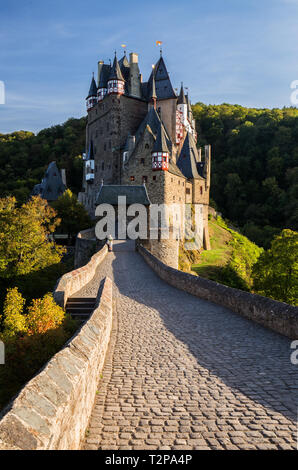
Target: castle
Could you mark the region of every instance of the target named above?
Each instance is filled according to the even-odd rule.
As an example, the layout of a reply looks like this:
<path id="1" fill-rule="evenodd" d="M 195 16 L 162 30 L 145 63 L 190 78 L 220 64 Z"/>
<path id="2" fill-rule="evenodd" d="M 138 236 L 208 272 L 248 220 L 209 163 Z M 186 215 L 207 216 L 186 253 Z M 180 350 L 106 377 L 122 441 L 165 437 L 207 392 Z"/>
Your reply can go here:
<path id="1" fill-rule="evenodd" d="M 93 75 L 89 92 L 86 100 L 88 119 L 86 130 L 86 152 L 84 156 L 84 168 L 83 187 L 78 199 L 94 217 L 95 207 L 101 202 L 109 203 L 109 189 L 122 194 L 128 186 L 134 186 L 140 195 L 140 187 L 144 185 L 151 204 L 184 204 L 198 205 L 200 215 L 201 243 L 205 249 L 209 249 L 208 215 L 211 163 L 211 146 L 205 146 L 204 162 L 201 157 L 201 149 L 197 149 L 197 136 L 189 96 L 184 91 L 183 84 L 178 97 L 172 86 L 162 54 L 153 68 L 148 81 L 143 82 L 138 63 L 138 54 L 130 52 L 128 61 L 126 54 L 118 61 L 115 53 L 113 65 L 99 61 L 97 83 Z M 147 242 L 147 247 L 167 264 L 177 267 L 179 246 L 178 240 L 162 240 Z M 103 193 L 108 199 L 103 199 Z"/>

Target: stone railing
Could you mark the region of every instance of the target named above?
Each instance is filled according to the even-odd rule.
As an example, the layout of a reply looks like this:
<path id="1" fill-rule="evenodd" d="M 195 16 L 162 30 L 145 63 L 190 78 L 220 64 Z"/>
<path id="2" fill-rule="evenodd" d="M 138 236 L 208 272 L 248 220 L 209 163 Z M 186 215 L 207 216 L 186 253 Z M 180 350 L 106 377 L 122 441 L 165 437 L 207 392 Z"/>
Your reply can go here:
<path id="1" fill-rule="evenodd" d="M 88 283 L 89 283 L 94 276 L 97 268 L 102 261 L 106 255 L 108 251 L 106 244 L 100 251 L 93 255 L 88 263 L 82 267 L 65 274 L 58 281 L 55 289 L 53 294 L 55 300 L 57 304 L 64 308 L 68 297 L 77 292 Z"/>
<path id="2" fill-rule="evenodd" d="M 179 271 L 164 264 L 147 250 L 143 246 L 139 245 L 138 250 L 148 264 L 158 275 L 162 279 L 172 286 L 185 291 L 193 295 L 218 304 L 228 308 L 237 313 L 275 331 L 292 339 L 298 339 L 298 308 L 254 294 L 249 293 L 223 285 L 207 279 Z"/>
<path id="3" fill-rule="evenodd" d="M 90 318 L 74 337 L 47 364 L 21 391 L 12 403 L 7 406 L 0 416 L 0 450 L 16 449 L 27 450 L 74 450 L 80 448 L 80 442 L 84 437 L 94 402 L 100 374 L 103 367 L 112 328 L 112 281 L 106 277 L 98 306 Z"/>
<path id="4" fill-rule="evenodd" d="M 95 235 L 95 228 L 93 227 L 82 231 L 77 234 L 75 246 L 75 251 L 74 260 L 75 268 L 78 268 L 84 265 L 90 258 L 94 253 L 98 247 L 98 242 Z"/>

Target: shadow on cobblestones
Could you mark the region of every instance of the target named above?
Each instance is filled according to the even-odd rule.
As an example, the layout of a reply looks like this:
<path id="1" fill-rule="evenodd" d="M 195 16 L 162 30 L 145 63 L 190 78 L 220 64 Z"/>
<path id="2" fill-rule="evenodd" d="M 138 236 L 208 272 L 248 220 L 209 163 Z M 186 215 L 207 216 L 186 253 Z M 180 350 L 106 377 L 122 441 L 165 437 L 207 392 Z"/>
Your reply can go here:
<path id="1" fill-rule="evenodd" d="M 158 278 L 138 253 L 127 251 L 128 246 L 121 246 L 107 256 L 99 268 L 93 280 L 79 293 L 83 296 L 96 296 L 101 280 L 108 275 L 114 280 L 115 315 L 118 325 L 112 341 L 90 421 L 90 432 L 83 448 L 89 449 L 119 449 L 123 450 L 156 449 L 259 449 L 296 449 L 297 368 L 290 363 L 290 341 L 222 307 L 200 299 L 170 286 Z"/>
<path id="2" fill-rule="evenodd" d="M 120 293 L 137 303 L 158 311 L 166 329 L 185 345 L 200 367 L 205 369 L 204 375 L 214 375 L 234 391 L 239 392 L 254 402 L 283 415 L 296 422 L 298 400 L 297 369 L 290 361 L 290 340 L 234 313 L 225 308 L 192 296 L 170 286 L 160 279 L 146 264 L 140 255 L 130 253 L 130 257 L 119 253 L 113 264 L 114 281 Z M 165 360 L 173 360 L 173 370 L 183 368 L 183 358 L 169 355 L 162 349 L 161 357 L 165 357 Z M 220 407 L 221 394 L 214 389 L 209 391 Z M 123 276 L 123 270 L 127 271 L 127 276 Z M 236 406 L 245 405 L 243 401 Z M 131 312 L 133 316 L 138 312 Z"/>

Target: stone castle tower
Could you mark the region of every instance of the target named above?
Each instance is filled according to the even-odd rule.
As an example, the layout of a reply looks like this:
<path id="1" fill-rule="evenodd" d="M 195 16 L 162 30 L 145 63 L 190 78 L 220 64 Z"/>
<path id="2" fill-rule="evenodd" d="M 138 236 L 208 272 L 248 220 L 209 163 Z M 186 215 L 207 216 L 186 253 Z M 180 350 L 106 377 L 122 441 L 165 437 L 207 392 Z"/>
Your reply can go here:
<path id="1" fill-rule="evenodd" d="M 93 217 L 102 184 L 107 185 L 138 186 L 145 185 L 151 204 L 190 204 L 198 207 L 201 238 L 201 245 L 209 249 L 208 215 L 211 163 L 211 146 L 205 146 L 205 157 L 203 162 L 201 156 L 201 149 L 196 149 L 197 136 L 189 97 L 185 94 L 182 84 L 179 96 L 174 92 L 162 54 L 154 67 L 147 82 L 143 82 L 138 63 L 138 54 L 131 53 L 128 60 L 125 53 L 121 60 L 117 60 L 116 53 L 112 66 L 99 60 L 97 83 L 93 75 L 89 92 L 86 100 L 88 116 L 86 131 L 86 147 L 83 183 L 82 191 L 79 195 L 79 199 Z M 167 264 L 177 267 L 179 240 L 160 240 L 147 242 L 147 247 Z"/>

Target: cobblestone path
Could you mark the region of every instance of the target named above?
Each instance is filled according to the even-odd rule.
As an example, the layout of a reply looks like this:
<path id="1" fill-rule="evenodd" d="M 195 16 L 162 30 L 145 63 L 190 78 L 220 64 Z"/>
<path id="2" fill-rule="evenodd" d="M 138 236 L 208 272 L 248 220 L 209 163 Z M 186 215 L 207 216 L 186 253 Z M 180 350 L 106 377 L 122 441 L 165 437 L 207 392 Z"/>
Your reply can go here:
<path id="1" fill-rule="evenodd" d="M 161 281 L 138 254 L 127 250 L 127 244 L 115 244 L 115 253 L 109 253 L 97 272 L 95 278 L 78 294 L 84 296 L 95 296 L 102 278 L 109 274 L 114 283 L 115 309 L 115 322 L 108 355 L 102 376 L 99 380 L 98 391 L 83 449 L 273 449 L 296 449 L 298 391 L 297 386 L 297 367 L 290 363 L 290 341 L 219 306 L 199 299 L 176 289 Z"/>

